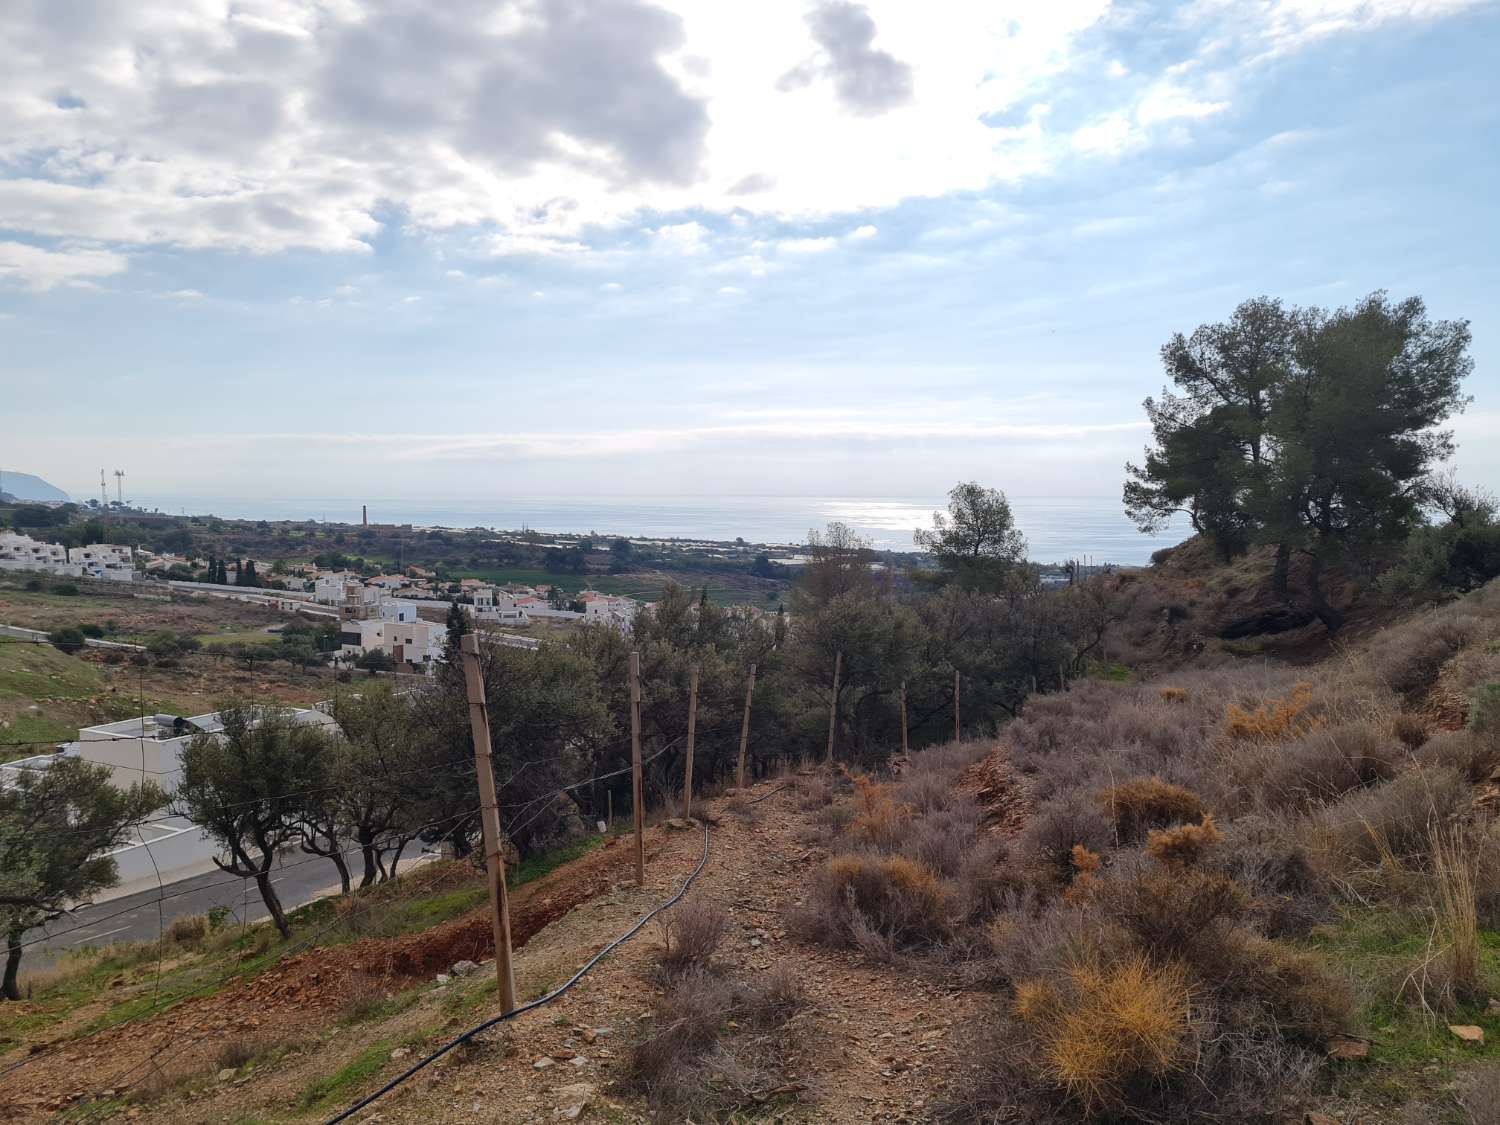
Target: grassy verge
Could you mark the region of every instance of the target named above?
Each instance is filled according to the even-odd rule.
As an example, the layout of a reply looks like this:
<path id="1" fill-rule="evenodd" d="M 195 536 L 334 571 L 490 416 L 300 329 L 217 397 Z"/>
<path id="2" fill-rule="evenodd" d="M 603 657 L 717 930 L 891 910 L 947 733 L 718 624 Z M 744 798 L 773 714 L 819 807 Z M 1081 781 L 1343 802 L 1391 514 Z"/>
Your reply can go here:
<path id="1" fill-rule="evenodd" d="M 1481 978 L 1485 985 L 1482 998 L 1458 1003 L 1447 1011 L 1425 1010 L 1415 995 L 1420 977 L 1417 968 L 1432 955 L 1429 924 L 1422 918 L 1390 910 L 1350 912 L 1336 924 L 1315 930 L 1310 945 L 1331 965 L 1354 981 L 1361 1000 L 1357 1023 L 1371 1042 L 1368 1059 L 1339 1065 L 1333 1075 L 1333 1093 L 1361 1104 L 1397 1108 L 1412 1102 L 1444 1104 L 1457 1077 L 1480 1059 L 1500 1059 L 1500 1015 L 1487 1012 L 1489 996 L 1500 996 L 1500 932 L 1481 931 Z M 1448 1029 L 1450 1024 L 1479 1026 L 1486 1034 L 1483 1047 L 1464 1043 Z"/>

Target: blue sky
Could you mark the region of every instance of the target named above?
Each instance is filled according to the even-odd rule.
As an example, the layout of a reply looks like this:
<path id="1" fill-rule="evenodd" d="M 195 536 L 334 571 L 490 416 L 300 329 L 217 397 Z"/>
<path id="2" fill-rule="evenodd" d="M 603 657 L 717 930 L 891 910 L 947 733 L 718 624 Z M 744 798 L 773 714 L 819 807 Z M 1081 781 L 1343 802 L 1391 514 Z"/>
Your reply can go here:
<path id="1" fill-rule="evenodd" d="M 121 467 L 138 495 L 380 497 L 671 494 L 930 496 L 971 477 L 1020 495 L 1118 496 L 1123 465 L 1147 440 L 1139 402 L 1161 387 L 1160 344 L 1264 292 L 1298 304 L 1343 305 L 1376 288 L 1425 297 L 1433 316 L 1472 320 L 1476 363 L 1457 466 L 1473 482 L 1500 487 L 1496 184 L 1500 182 L 1500 7 L 1455 0 L 1024 4 L 574 0 L 391 2 L 34 0 L 0 11 L 0 463 L 91 495 L 99 469 Z"/>

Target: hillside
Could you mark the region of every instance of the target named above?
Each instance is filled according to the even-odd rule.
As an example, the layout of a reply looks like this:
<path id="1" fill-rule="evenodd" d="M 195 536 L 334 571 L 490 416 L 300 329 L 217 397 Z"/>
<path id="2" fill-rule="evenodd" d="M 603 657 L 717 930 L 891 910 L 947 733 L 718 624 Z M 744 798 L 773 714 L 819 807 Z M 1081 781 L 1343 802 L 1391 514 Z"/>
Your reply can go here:
<path id="1" fill-rule="evenodd" d="M 1113 665 L 1031 700 L 995 737 L 917 751 L 870 772 L 805 765 L 697 806 L 709 833 L 677 822 L 648 830 L 646 888 L 633 886 L 628 841 L 607 839 L 515 891 L 512 906 L 520 997 L 542 996 L 684 885 L 684 899 L 599 963 L 573 990 L 445 1055 L 358 1118 L 385 1122 L 594 1120 L 1037 1121 L 1494 1122 L 1500 1084 L 1500 844 L 1500 585 L 1395 621 L 1365 620 L 1349 643 L 1327 657 L 1300 643 L 1292 661 L 1241 655 L 1212 625 L 1244 610 L 1233 569 L 1184 574 L 1182 558 L 1129 580 L 1149 592 L 1124 611 L 1112 644 L 1148 647 L 1155 670 L 1117 682 Z M 164 946 L 92 955 L 38 978 L 35 999 L 0 1011 L 0 1118 L 176 1121 L 323 1121 L 496 1010 L 489 957 L 489 921 L 473 868 L 439 864 L 353 898 L 304 910 L 292 945 L 259 927 L 182 934 Z M 1190 620 L 1200 644 L 1164 644 Z M 1187 618 L 1164 610 L 1188 584 Z"/>
<path id="2" fill-rule="evenodd" d="M 29 474 L 6 469 L 0 471 L 0 500 L 9 499 L 21 501 L 42 502 L 67 502 L 70 498 L 66 493 L 39 477 Z"/>

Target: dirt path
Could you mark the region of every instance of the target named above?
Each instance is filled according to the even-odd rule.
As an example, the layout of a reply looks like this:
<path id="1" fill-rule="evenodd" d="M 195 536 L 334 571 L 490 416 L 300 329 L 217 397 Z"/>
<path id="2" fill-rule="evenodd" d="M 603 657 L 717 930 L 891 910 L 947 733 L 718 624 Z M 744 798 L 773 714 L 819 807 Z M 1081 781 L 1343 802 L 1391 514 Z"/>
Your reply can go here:
<path id="1" fill-rule="evenodd" d="M 824 1122 L 923 1121 L 954 1075 L 957 1060 L 951 1030 L 988 999 L 949 992 L 848 953 L 802 943 L 786 934 L 786 913 L 801 902 L 803 886 L 823 853 L 797 841 L 797 831 L 807 820 L 792 789 L 760 802 L 750 822 L 718 809 L 708 866 L 688 894 L 717 903 L 733 921 L 719 956 L 745 979 L 789 961 L 806 989 L 809 1005 L 792 1023 L 798 1050 L 788 1079 L 806 1085 L 802 1105 L 787 1112 L 787 1119 Z M 494 1046 L 479 1059 L 441 1062 L 370 1110 L 369 1120 L 408 1125 L 429 1122 L 530 1122 L 548 1120 L 572 1103 L 568 1090 L 584 1082 L 597 1091 L 591 1105 L 614 1121 L 646 1121 L 640 1105 L 624 1103 L 609 1089 L 632 1029 L 649 1013 L 656 990 L 649 973 L 662 946 L 663 932 L 654 924 L 593 971 L 578 988 L 550 1006 L 518 1018 L 503 1034 L 491 1033 Z M 645 895 L 629 885 L 590 902 L 539 934 L 518 959 L 518 988 L 526 996 L 560 980 L 679 884 L 701 855 L 701 834 L 691 831 L 672 834 L 652 866 Z"/>
<path id="2" fill-rule="evenodd" d="M 267 1033 L 308 1036 L 306 1047 L 271 1066 L 219 1085 L 208 1078 L 192 1095 L 138 1107 L 135 1119 L 161 1122 L 323 1120 L 375 1084 L 373 1076 L 310 1108 L 302 1096 L 310 1086 L 371 1049 L 396 1053 L 377 1070 L 383 1078 L 493 1011 L 493 992 L 455 1006 L 478 980 L 431 986 L 412 1010 L 377 1026 L 335 1026 L 343 999 L 360 978 L 373 976 L 406 987 L 446 970 L 456 960 L 488 957 L 489 922 L 482 911 L 424 933 L 391 940 L 369 940 L 297 957 L 226 992 L 57 1053 L 0 1084 L 0 1114 L 31 1121 L 76 1093 L 98 1096 L 121 1073 L 188 1036 L 197 1037 L 186 1055 L 207 1067 L 226 1036 Z M 747 820 L 712 802 L 711 859 L 688 895 L 720 905 L 733 923 L 719 955 L 743 980 L 788 962 L 805 988 L 808 1003 L 787 1027 L 793 1049 L 787 1079 L 805 1088 L 784 1120 L 832 1122 L 923 1121 L 954 1077 L 957 1057 L 952 1030 L 993 999 L 948 990 L 851 953 L 803 943 L 787 934 L 787 917 L 825 853 L 799 841 L 811 815 L 801 810 L 795 789 L 786 789 L 757 804 Z M 565 997 L 484 1035 L 472 1048 L 453 1052 L 370 1109 L 359 1120 L 388 1123 L 549 1121 L 575 1104 L 584 1084 L 590 1089 L 586 1120 L 646 1121 L 641 1105 L 625 1102 L 613 1087 L 631 1034 L 651 1009 L 656 992 L 650 973 L 664 936 L 654 923 L 606 960 Z M 513 901 L 518 994 L 525 999 L 552 989 L 655 904 L 675 891 L 703 855 L 699 829 L 651 831 L 645 890 L 632 884 L 628 842 L 595 853 L 540 880 Z"/>

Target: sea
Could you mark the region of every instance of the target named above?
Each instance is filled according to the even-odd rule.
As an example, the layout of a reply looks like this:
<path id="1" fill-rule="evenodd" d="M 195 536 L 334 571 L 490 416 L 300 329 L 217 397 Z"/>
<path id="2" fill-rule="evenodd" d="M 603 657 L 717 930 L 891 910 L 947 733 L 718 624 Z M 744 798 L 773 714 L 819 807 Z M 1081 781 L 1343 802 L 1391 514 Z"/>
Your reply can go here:
<path id="1" fill-rule="evenodd" d="M 360 523 L 362 502 L 368 506 L 370 523 L 571 533 L 648 538 L 679 538 L 785 545 L 805 544 L 810 529 L 821 529 L 834 521 L 846 523 L 881 550 L 914 551 L 913 530 L 932 527 L 932 513 L 947 506 L 944 495 L 899 497 L 748 496 L 628 496 L 579 498 L 489 498 L 436 502 L 409 499 L 287 498 L 222 498 L 161 495 L 135 498 L 135 506 L 172 514 L 215 515 L 226 518 Z M 1016 523 L 1028 540 L 1030 559 L 1041 564 L 1088 558 L 1093 564 L 1141 565 L 1153 552 L 1181 541 L 1191 533 L 1184 520 L 1153 536 L 1143 535 L 1126 518 L 1117 492 L 1111 496 L 1009 496 Z"/>

